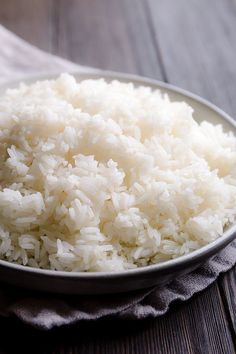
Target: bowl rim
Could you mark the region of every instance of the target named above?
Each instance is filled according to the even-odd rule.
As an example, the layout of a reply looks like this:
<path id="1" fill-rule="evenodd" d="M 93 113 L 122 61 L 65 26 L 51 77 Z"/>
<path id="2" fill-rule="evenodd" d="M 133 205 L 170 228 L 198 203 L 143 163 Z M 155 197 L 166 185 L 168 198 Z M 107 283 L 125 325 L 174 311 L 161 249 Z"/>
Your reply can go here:
<path id="1" fill-rule="evenodd" d="M 185 266 L 195 263 L 208 256 L 211 256 L 231 242 L 236 238 L 236 224 L 233 224 L 227 228 L 223 235 L 212 242 L 188 254 L 172 259 L 158 263 L 117 272 L 87 272 L 63 271 L 37 268 L 19 264 L 0 259 L 0 267 L 22 272 L 27 273 L 32 275 L 37 274 L 48 277 L 80 279 L 91 279 L 106 278 L 115 279 L 120 277 L 124 278 L 137 275 L 146 275 L 152 273 L 163 272 Z M 151 85 L 162 90 L 166 89 L 174 93 L 179 94 L 195 101 L 208 108 L 219 115 L 236 129 L 236 123 L 234 119 L 214 104 L 194 93 L 171 84 L 154 79 L 152 79 L 137 75 L 97 69 L 84 69 L 83 71 L 75 70 L 69 71 L 70 74 L 74 75 L 76 79 L 95 79 L 102 78 L 110 80 L 117 80 L 134 83 L 134 85 L 147 86 Z M 63 72 L 61 71 L 50 74 L 38 75 L 34 75 L 7 82 L 0 85 L 0 91 L 12 88 L 22 82 L 28 83 L 32 83 L 39 80 L 49 80 L 55 78 Z"/>

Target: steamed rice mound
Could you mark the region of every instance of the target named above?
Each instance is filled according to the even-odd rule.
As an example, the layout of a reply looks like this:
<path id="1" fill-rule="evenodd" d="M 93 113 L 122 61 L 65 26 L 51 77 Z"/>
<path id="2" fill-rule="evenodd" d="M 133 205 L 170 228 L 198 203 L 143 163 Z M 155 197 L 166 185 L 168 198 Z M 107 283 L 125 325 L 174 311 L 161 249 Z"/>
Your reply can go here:
<path id="1" fill-rule="evenodd" d="M 232 133 L 225 133 L 220 125 L 216 126 L 204 121 L 199 125 L 193 118 L 193 109 L 184 102 L 171 102 L 167 96 L 146 87 L 134 88 L 133 84 L 126 84 L 115 81 L 109 84 L 103 80 L 87 80 L 77 83 L 71 75 L 63 74 L 57 80 L 37 82 L 29 86 L 22 84 L 17 89 L 9 90 L 0 99 L 0 258 L 29 266 L 68 271 L 118 271 L 160 262 L 187 254 L 211 242 L 222 235 L 225 226 L 235 221 L 236 209 L 236 139 Z"/>

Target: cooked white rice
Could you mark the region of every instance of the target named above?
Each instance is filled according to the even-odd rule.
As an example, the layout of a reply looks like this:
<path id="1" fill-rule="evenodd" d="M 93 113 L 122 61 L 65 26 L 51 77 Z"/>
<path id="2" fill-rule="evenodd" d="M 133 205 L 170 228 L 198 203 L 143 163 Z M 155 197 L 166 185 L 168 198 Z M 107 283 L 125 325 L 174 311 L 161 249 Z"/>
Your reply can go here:
<path id="1" fill-rule="evenodd" d="M 232 133 L 225 133 L 220 125 L 215 126 L 205 121 L 199 125 L 193 118 L 193 109 L 184 102 L 171 102 L 167 96 L 146 87 L 134 88 L 133 84 L 126 84 L 116 81 L 109 83 L 103 80 L 87 80 L 77 83 L 71 75 L 64 74 L 54 81 L 41 81 L 29 86 L 22 84 L 17 89 L 9 90 L 0 99 L 0 258 L 29 266 L 68 271 L 118 271 L 168 260 L 192 252 L 222 235 L 224 226 L 234 221 L 236 213 L 236 139 Z"/>

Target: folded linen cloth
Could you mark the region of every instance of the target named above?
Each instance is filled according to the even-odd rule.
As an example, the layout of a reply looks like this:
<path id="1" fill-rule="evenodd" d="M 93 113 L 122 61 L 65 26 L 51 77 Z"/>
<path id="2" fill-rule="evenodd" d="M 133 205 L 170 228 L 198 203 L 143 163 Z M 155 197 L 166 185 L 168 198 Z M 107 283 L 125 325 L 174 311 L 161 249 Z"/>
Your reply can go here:
<path id="1" fill-rule="evenodd" d="M 228 270 L 236 264 L 236 240 L 223 250 L 198 269 L 187 275 L 180 277 L 162 289 L 155 288 L 137 291 L 130 293 L 105 296 L 67 296 L 38 293 L 20 289 L 16 289 L 6 285 L 0 284 L 0 315 L 6 317 L 15 316 L 25 323 L 41 329 L 49 329 L 86 320 L 94 320 L 105 317 L 112 316 L 121 319 L 141 319 L 160 316 L 167 312 L 171 303 L 177 300 L 184 301 L 188 299 L 194 294 L 206 288 L 217 278 L 219 274 Z M 86 67 L 75 64 L 44 52 L 27 43 L 4 28 L 0 25 L 0 84 L 33 75 L 65 71 L 86 71 Z"/>

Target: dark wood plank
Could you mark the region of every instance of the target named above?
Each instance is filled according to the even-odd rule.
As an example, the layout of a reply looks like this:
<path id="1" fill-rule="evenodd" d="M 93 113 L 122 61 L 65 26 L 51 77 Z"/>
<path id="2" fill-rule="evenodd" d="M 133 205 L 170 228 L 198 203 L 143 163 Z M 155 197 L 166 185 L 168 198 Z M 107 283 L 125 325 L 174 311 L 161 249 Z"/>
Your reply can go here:
<path id="1" fill-rule="evenodd" d="M 229 113 L 236 116 L 236 102 L 235 98 L 236 86 L 236 67 L 235 63 L 236 53 L 236 8 L 234 0 L 180 0 L 176 1 L 168 0 L 147 0 L 149 5 L 149 9 L 154 28 L 155 38 L 161 51 L 162 58 L 168 81 L 199 94 L 210 100 L 224 109 Z"/>
<path id="2" fill-rule="evenodd" d="M 231 271 L 221 276 L 218 282 L 223 300 L 226 308 L 227 313 L 231 320 L 232 332 L 236 333 L 236 267 L 234 267 Z M 236 336 L 235 334 L 234 341 L 236 347 Z"/>
<path id="3" fill-rule="evenodd" d="M 216 353 L 234 353 L 235 351 L 233 341 L 228 326 L 228 319 L 222 303 L 217 284 L 216 283 L 208 290 L 206 290 L 206 295 L 203 299 L 201 296 L 197 296 L 191 307 L 187 317 L 188 321 L 188 328 L 190 329 L 191 337 L 191 342 L 195 343 L 195 352 L 205 353 L 203 352 Z M 207 337 L 204 338 L 204 332 L 208 333 Z"/>
<path id="4" fill-rule="evenodd" d="M 0 0 L 0 23 L 5 26 L 10 30 L 16 33 L 24 39 L 44 50 L 51 52 L 53 48 L 54 30 L 52 19 L 54 15 L 53 8 L 53 0 L 20 0 L 22 1 L 14 0 Z"/>
<path id="5" fill-rule="evenodd" d="M 143 4 L 142 0 L 135 0 L 135 5 L 133 1 L 125 0 L 101 0 L 97 1 L 93 0 L 59 0 L 57 3 L 58 36 L 58 47 L 56 53 L 79 63 L 106 69 L 140 74 L 157 78 L 162 78 L 162 74 L 160 66 L 159 59 L 153 44 L 149 26 Z"/>

